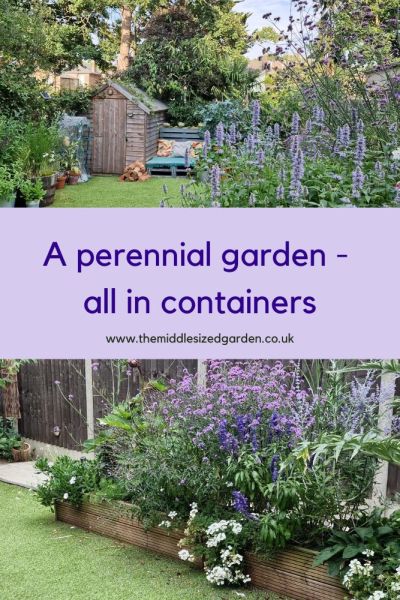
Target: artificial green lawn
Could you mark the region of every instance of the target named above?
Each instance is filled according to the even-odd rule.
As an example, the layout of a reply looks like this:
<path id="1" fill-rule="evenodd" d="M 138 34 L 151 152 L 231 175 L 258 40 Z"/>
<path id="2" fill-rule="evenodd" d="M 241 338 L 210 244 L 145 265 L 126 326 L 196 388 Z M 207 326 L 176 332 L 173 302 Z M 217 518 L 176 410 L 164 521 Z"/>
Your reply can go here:
<path id="1" fill-rule="evenodd" d="M 52 513 L 37 502 L 32 492 L 18 487 L 0 483 L 0 600 L 231 600 L 245 597 L 249 600 L 278 600 L 275 596 L 253 591 L 214 589 L 206 582 L 204 574 L 181 562 L 161 558 L 142 550 L 56 522 Z"/>
<path id="2" fill-rule="evenodd" d="M 180 186 L 185 182 L 184 178 L 160 177 L 153 177 L 143 182 L 121 182 L 117 176 L 94 176 L 87 182 L 72 186 L 67 184 L 63 190 L 57 190 L 54 204 L 51 206 L 65 208 L 76 207 L 83 208 L 134 207 L 138 208 L 159 207 L 160 201 L 164 198 L 163 185 L 167 185 L 171 206 L 180 206 Z"/>

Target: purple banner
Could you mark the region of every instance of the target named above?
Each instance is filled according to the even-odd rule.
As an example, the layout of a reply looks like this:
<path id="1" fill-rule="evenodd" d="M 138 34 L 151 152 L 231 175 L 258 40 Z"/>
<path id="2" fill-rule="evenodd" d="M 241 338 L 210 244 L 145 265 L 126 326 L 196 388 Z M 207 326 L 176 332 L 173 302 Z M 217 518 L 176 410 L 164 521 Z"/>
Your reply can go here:
<path id="1" fill-rule="evenodd" d="M 111 209 L 5 210 L 0 213 L 1 231 L 2 281 L 0 299 L 0 357 L 58 358 L 95 357 L 190 358 L 302 358 L 392 358 L 400 353 L 398 260 L 400 255 L 399 211 L 395 209 L 343 209 Z"/>

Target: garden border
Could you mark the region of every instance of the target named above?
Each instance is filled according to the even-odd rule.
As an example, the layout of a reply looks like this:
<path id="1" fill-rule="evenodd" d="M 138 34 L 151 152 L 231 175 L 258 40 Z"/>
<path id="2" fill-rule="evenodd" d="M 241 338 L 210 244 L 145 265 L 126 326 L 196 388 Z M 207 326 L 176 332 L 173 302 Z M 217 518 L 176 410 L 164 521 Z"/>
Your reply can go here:
<path id="1" fill-rule="evenodd" d="M 247 570 L 255 587 L 286 596 L 294 600 L 344 600 L 344 591 L 339 579 L 330 576 L 325 566 L 313 567 L 315 552 L 301 548 L 290 548 L 272 558 L 263 558 L 252 553 L 246 553 L 245 557 Z M 178 560 L 177 542 L 185 535 L 177 531 L 167 531 L 157 528 L 146 529 L 135 519 L 130 516 L 129 504 L 123 503 L 114 504 L 85 502 L 79 509 L 68 502 L 55 502 L 56 519 L 74 526 L 112 538 Z M 198 568 L 202 568 L 202 562 L 198 559 L 193 565 Z"/>

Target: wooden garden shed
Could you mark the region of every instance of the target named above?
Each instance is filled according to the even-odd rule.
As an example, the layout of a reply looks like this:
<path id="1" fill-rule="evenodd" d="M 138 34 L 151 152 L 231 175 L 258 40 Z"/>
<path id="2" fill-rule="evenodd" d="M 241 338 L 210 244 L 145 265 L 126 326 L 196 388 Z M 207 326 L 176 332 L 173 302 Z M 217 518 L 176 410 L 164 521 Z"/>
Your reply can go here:
<path id="1" fill-rule="evenodd" d="M 121 174 L 127 165 L 136 161 L 145 162 L 156 154 L 160 126 L 165 122 L 167 106 L 160 101 L 150 98 L 146 93 L 139 89 L 119 82 L 110 81 L 96 92 L 92 100 L 91 114 L 93 139 L 92 157 L 91 164 L 93 173 L 101 174 Z"/>

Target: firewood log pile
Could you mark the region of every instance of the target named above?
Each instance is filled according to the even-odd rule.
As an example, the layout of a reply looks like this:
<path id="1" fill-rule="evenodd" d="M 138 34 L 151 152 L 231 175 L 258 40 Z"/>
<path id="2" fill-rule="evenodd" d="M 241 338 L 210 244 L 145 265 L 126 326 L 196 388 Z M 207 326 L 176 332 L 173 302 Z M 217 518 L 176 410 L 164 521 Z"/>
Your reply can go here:
<path id="1" fill-rule="evenodd" d="M 130 164 L 125 168 L 124 173 L 120 177 L 120 181 L 133 181 L 131 182 L 140 181 L 144 181 L 150 178 L 150 175 L 146 172 L 146 168 L 143 162 L 136 161 Z"/>

